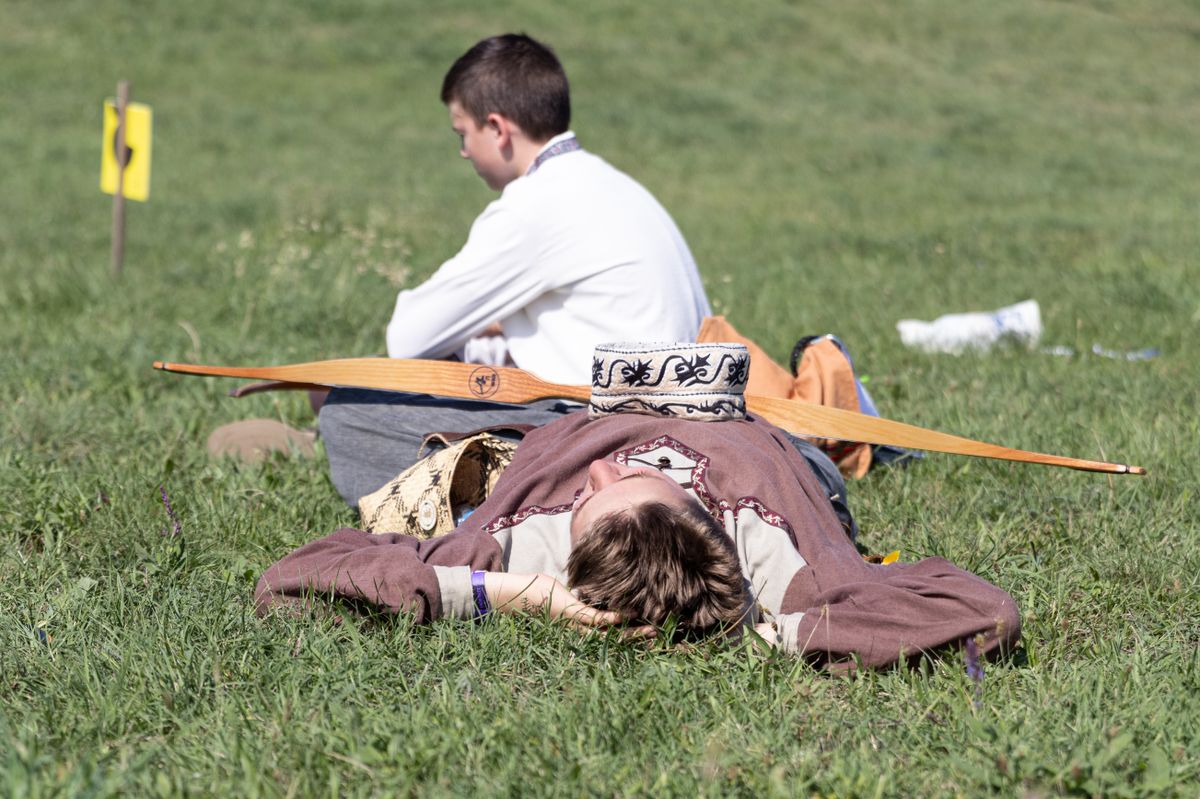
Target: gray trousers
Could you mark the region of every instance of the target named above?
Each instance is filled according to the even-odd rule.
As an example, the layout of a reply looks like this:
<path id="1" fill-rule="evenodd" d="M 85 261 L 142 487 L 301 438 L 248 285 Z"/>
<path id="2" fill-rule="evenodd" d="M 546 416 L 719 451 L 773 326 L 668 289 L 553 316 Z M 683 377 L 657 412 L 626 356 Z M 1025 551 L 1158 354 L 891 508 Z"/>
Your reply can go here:
<path id="1" fill-rule="evenodd" d="M 436 397 L 420 394 L 342 388 L 332 390 L 319 413 L 319 428 L 329 461 L 332 482 L 346 503 L 356 508 L 359 498 L 373 492 L 417 462 L 420 448 L 428 433 L 461 433 L 510 424 L 542 426 L 582 407 L 578 404 L 555 400 L 544 400 L 523 406 Z M 789 435 L 789 439 L 809 464 L 852 541 L 858 530 L 847 506 L 846 485 L 835 464 L 813 444 Z M 498 431 L 500 437 L 519 438 Z"/>
<path id="2" fill-rule="evenodd" d="M 420 394 L 340 388 L 331 391 L 319 413 L 319 429 L 329 461 L 332 482 L 346 503 L 356 508 L 359 498 L 373 492 L 417 462 L 422 443 L 429 433 L 465 433 L 488 427 L 512 424 L 542 426 L 582 406 L 558 400 L 544 400 L 521 406 L 470 400 L 449 399 Z M 498 432 L 499 437 L 517 437 Z"/>

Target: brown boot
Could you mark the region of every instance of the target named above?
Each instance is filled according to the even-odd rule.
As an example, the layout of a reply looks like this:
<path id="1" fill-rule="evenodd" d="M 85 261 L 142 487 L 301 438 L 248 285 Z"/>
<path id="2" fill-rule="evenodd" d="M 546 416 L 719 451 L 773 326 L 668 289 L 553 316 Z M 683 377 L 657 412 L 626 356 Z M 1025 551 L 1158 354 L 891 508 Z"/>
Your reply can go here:
<path id="1" fill-rule="evenodd" d="M 304 457 L 315 456 L 316 431 L 296 430 L 274 419 L 248 419 L 227 424 L 215 429 L 208 439 L 206 448 L 212 457 L 228 456 L 247 463 L 259 463 L 273 452 L 295 453 Z"/>

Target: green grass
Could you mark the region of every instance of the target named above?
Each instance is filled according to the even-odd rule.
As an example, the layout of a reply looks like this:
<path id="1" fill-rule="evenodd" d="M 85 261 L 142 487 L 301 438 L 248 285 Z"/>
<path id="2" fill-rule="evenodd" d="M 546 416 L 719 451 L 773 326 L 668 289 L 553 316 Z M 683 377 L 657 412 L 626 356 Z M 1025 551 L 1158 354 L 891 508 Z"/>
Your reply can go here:
<path id="1" fill-rule="evenodd" d="M 1200 91 L 1200 8 L 1192 2 L 833 3 L 546 4 L 524 0 L 496 10 L 465 2 L 8 2 L 0 13 L 0 491 L 0 795 L 395 795 L 1195 795 L 1200 789 L 1200 515 L 1197 511 L 1200 376 Z M 250 415 L 311 423 L 299 396 L 224 397 L 228 384 L 151 372 L 152 359 L 268 364 L 379 352 L 396 287 L 418 283 L 456 250 L 490 194 L 457 154 L 437 92 L 446 66 L 479 36 L 520 28 L 556 44 L 572 78 L 576 127 L 585 145 L 641 179 L 670 209 L 691 243 L 715 306 L 782 360 L 800 334 L 835 331 L 849 344 L 885 415 L 1013 446 L 1145 464 L 1148 478 L 1116 478 L 939 456 L 851 486 L 866 547 L 949 557 L 1011 591 L 1024 613 L 1024 650 L 1011 662 L 990 666 L 978 696 L 956 657 L 911 671 L 830 680 L 793 661 L 718 646 L 668 653 L 579 637 L 536 618 L 414 628 L 404 620 L 257 621 L 249 603 L 255 576 L 290 548 L 353 520 L 317 462 L 278 458 L 256 467 L 208 461 L 203 442 L 213 426 Z M 893 323 L 1027 299 L 1040 300 L 1049 345 L 1163 350 L 1146 363 L 1006 350 L 953 358 L 902 349 Z M 129 206 L 125 277 L 108 277 L 109 201 L 97 190 L 101 102 L 123 77 L 156 114 L 151 202 Z M 183 530 L 175 537 L 159 489 L 165 485 Z"/>

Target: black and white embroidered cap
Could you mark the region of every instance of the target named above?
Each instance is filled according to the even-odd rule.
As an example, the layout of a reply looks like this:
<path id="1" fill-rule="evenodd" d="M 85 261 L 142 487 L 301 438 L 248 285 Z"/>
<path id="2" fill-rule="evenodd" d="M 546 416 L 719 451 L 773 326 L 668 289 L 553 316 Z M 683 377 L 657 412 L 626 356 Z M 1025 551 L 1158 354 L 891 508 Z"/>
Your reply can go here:
<path id="1" fill-rule="evenodd" d="M 720 421 L 746 418 L 744 392 L 749 372 L 749 353 L 744 345 L 733 343 L 653 343 L 649 344 L 615 343 L 595 347 L 592 368 L 592 388 L 589 415 L 594 418 L 615 413 L 631 412 L 704 421 Z"/>

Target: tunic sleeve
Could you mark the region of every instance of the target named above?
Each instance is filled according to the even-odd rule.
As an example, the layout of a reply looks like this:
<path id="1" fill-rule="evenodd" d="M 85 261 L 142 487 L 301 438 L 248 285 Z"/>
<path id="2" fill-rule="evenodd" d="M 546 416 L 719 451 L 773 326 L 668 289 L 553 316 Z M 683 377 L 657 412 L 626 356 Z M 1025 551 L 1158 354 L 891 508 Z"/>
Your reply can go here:
<path id="1" fill-rule="evenodd" d="M 463 575 L 472 570 L 502 570 L 500 547 L 490 535 L 474 531 L 462 531 L 424 541 L 400 534 L 377 535 L 346 528 L 301 547 L 271 566 L 261 577 L 255 590 L 257 612 L 262 616 L 274 608 L 304 606 L 313 598 L 342 600 L 385 613 L 411 612 L 418 624 L 451 615 L 460 616 L 469 611 L 462 594 L 469 591 L 469 580 L 463 587 Z"/>
<path id="2" fill-rule="evenodd" d="M 785 649 L 832 668 L 849 666 L 855 658 L 864 667 L 888 666 L 946 646 L 955 646 L 972 637 L 978 637 L 981 653 L 1014 645 L 1020 634 L 1020 617 L 1014 600 L 1003 590 L 941 558 L 929 558 L 915 563 L 871 566 L 858 579 L 838 584 L 814 596 L 807 589 L 804 572 L 798 573 L 783 600 L 782 615 L 777 618 Z"/>

